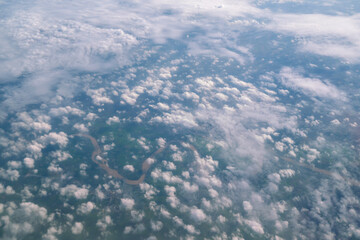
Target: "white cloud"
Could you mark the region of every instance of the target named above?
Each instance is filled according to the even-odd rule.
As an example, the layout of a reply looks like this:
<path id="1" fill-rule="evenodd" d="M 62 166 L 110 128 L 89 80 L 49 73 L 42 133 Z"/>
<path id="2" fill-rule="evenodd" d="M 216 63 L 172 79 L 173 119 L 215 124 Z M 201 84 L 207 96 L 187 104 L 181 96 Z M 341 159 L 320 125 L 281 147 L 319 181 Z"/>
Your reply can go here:
<path id="1" fill-rule="evenodd" d="M 188 182 L 184 182 L 183 185 L 183 190 L 184 188 L 185 192 L 190 193 L 194 193 L 198 191 L 199 189 L 199 187 L 195 184 L 191 184 Z"/>
<path id="2" fill-rule="evenodd" d="M 163 226 L 163 223 L 160 221 L 151 221 L 151 229 L 156 232 L 161 230 Z"/>
<path id="3" fill-rule="evenodd" d="M 27 130 L 31 130 L 32 129 L 41 132 L 49 132 L 52 128 L 50 124 L 48 123 L 50 119 L 48 116 L 39 116 L 34 119 L 27 113 L 26 112 L 22 112 L 17 114 L 17 120 L 19 121 L 13 122 L 12 121 L 11 126 L 16 129 L 22 128 Z"/>
<path id="4" fill-rule="evenodd" d="M 123 168 L 123 169 L 128 171 L 133 172 L 135 171 L 135 169 L 133 165 L 125 165 Z"/>
<path id="5" fill-rule="evenodd" d="M 168 198 L 167 196 L 166 200 L 170 205 L 173 208 L 178 208 L 178 207 L 180 203 L 179 199 L 177 198 L 175 194 L 176 190 L 176 188 L 175 187 L 166 185 L 164 188 L 165 192 L 168 194 Z"/>
<path id="6" fill-rule="evenodd" d="M 158 104 L 157 102 L 157 108 L 163 111 L 166 111 L 170 109 L 170 108 L 167 104 L 159 102 Z"/>
<path id="7" fill-rule="evenodd" d="M 0 168 L 0 177 L 7 180 L 13 181 L 17 181 L 20 176 L 20 174 L 18 170 L 10 169 L 4 170 L 6 169 Z"/>
<path id="8" fill-rule="evenodd" d="M 150 148 L 147 144 L 146 142 L 148 141 L 143 137 L 139 137 L 141 138 L 137 139 L 137 141 L 145 150 L 149 150 Z"/>
<path id="9" fill-rule="evenodd" d="M 339 100 L 345 100 L 344 93 L 339 90 L 333 85 L 327 81 L 323 81 L 317 78 L 311 78 L 302 76 L 300 72 L 292 68 L 288 67 L 283 67 L 281 70 L 279 75 L 280 79 L 284 85 L 293 89 L 298 90 L 302 92 L 307 95 L 318 97 L 334 99 Z"/>
<path id="10" fill-rule="evenodd" d="M 74 197 L 77 199 L 86 199 L 88 195 L 89 191 L 89 190 L 83 187 L 84 188 L 75 186 L 77 185 L 71 184 L 69 185 L 67 185 L 67 186 L 60 189 L 60 194 L 64 196 L 73 197 Z"/>
<path id="11" fill-rule="evenodd" d="M 34 168 L 34 159 L 26 157 L 25 159 L 24 157 L 23 163 L 24 161 L 24 165 L 28 168 Z"/>
<path id="12" fill-rule="evenodd" d="M 163 138 L 159 138 L 158 137 L 157 142 L 160 148 L 161 147 L 162 148 L 166 146 L 166 140 Z"/>
<path id="13" fill-rule="evenodd" d="M 57 239 L 56 235 L 58 235 L 62 233 L 62 229 L 61 228 L 51 227 L 47 230 L 47 231 L 45 235 L 44 234 L 42 238 L 45 240 L 57 240 Z"/>
<path id="14" fill-rule="evenodd" d="M 82 116 L 84 113 L 85 112 L 79 109 L 75 108 L 74 108 L 70 106 L 65 106 L 67 107 L 52 108 L 50 109 L 49 114 L 53 116 L 60 116 L 70 114 L 78 116 Z"/>
<path id="15" fill-rule="evenodd" d="M 53 163 L 52 163 L 47 167 L 49 168 L 47 168 L 50 173 L 60 173 L 64 170 L 62 168 L 57 165 Z"/>
<path id="16" fill-rule="evenodd" d="M 293 177 L 295 175 L 295 171 L 291 169 L 283 169 L 279 171 L 279 173 L 282 178 L 286 178 Z"/>
<path id="17" fill-rule="evenodd" d="M 28 234 L 34 232 L 35 228 L 36 228 L 46 223 L 48 218 L 47 211 L 45 208 L 31 202 L 22 202 L 19 207 L 11 203 L 7 210 L 8 210 L 9 216 L 4 216 L 0 219 L 3 225 L 3 232 L 2 239 L 22 239 Z"/>
<path id="18" fill-rule="evenodd" d="M 176 170 L 176 166 L 173 162 L 169 162 L 164 160 L 165 161 L 162 161 L 163 164 L 167 170 Z"/>
<path id="19" fill-rule="evenodd" d="M 110 117 L 106 122 L 109 126 L 110 125 L 113 123 L 119 123 L 120 121 L 120 119 L 116 116 L 112 116 L 114 117 Z"/>
<path id="20" fill-rule="evenodd" d="M 253 208 L 250 202 L 248 201 L 243 201 L 243 207 L 246 212 L 250 212 L 254 209 Z"/>
<path id="21" fill-rule="evenodd" d="M 80 222 L 75 222 L 75 223 L 72 227 L 71 229 L 72 233 L 76 235 L 80 234 L 83 230 L 83 224 Z"/>
<path id="22" fill-rule="evenodd" d="M 41 137 L 40 138 L 41 143 L 45 144 L 49 144 L 53 145 L 58 144 L 62 147 L 64 147 L 67 145 L 68 141 L 67 134 L 63 132 L 55 133 L 57 132 L 50 132 L 50 133 Z"/>
<path id="23" fill-rule="evenodd" d="M 106 230 L 106 229 L 108 226 L 113 224 L 113 222 L 110 216 L 106 216 L 102 219 L 99 219 L 96 224 L 96 226 L 100 228 L 102 231 Z"/>
<path id="24" fill-rule="evenodd" d="M 360 46 L 360 39 L 357 37 L 360 33 L 360 19 L 358 14 L 352 15 L 336 15 L 314 14 L 275 14 L 269 17 L 271 20 L 269 24 L 264 27 L 274 31 L 292 35 L 295 36 L 305 38 L 305 40 L 299 42 L 299 48 L 302 50 L 321 55 L 339 58 L 356 63 L 360 61 L 360 56 L 359 52 Z"/>
<path id="25" fill-rule="evenodd" d="M 89 214 L 92 210 L 96 208 L 96 205 L 92 202 L 86 202 L 88 203 L 83 203 L 78 207 L 77 211 L 82 214 Z"/>
<path id="26" fill-rule="evenodd" d="M 134 199 L 128 198 L 121 198 L 121 204 L 126 210 L 130 210 L 134 207 L 135 203 Z"/>
<path id="27" fill-rule="evenodd" d="M 144 192 L 145 192 L 144 197 L 149 200 L 153 198 L 155 194 L 156 195 L 159 192 L 155 187 L 146 183 L 142 183 L 139 185 L 141 190 Z"/>
<path id="28" fill-rule="evenodd" d="M 151 122 L 161 122 L 167 124 L 177 124 L 182 125 L 186 127 L 197 127 L 198 125 L 192 113 L 181 110 L 173 110 L 169 113 L 164 113 L 163 116 L 158 116 L 151 119 Z"/>
<path id="29" fill-rule="evenodd" d="M 51 157 L 52 157 L 57 161 L 62 162 L 60 161 L 64 161 L 73 157 L 67 152 L 58 150 L 56 151 L 55 151 L 51 153 Z"/>
<path id="30" fill-rule="evenodd" d="M 98 116 L 96 114 L 92 113 L 88 113 L 84 119 L 84 120 L 88 121 L 92 121 L 98 118 Z"/>
<path id="31" fill-rule="evenodd" d="M 228 96 L 222 93 L 217 93 L 216 92 L 215 97 L 222 101 L 227 101 L 228 100 Z"/>
<path id="32" fill-rule="evenodd" d="M 20 161 L 8 161 L 7 164 L 9 168 L 13 169 L 17 169 L 21 168 L 22 165 Z"/>
<path id="33" fill-rule="evenodd" d="M 189 92 L 187 91 L 183 93 L 184 98 L 187 99 L 191 99 L 195 102 L 198 102 L 200 98 L 196 93 L 192 92 Z"/>
<path id="34" fill-rule="evenodd" d="M 6 193 L 4 194 L 11 195 L 17 193 L 15 191 L 11 186 L 8 186 L 6 187 L 4 192 Z"/>
<path id="35" fill-rule="evenodd" d="M 264 230 L 262 226 L 258 221 L 252 220 L 244 220 L 244 222 L 256 232 L 262 234 L 264 234 Z"/>
<path id="36" fill-rule="evenodd" d="M 331 121 L 331 124 L 336 125 L 340 125 L 341 124 L 339 120 L 337 119 L 335 119 Z"/>
<path id="37" fill-rule="evenodd" d="M 136 103 L 138 96 L 139 98 L 139 93 L 136 92 L 136 89 L 135 89 L 132 91 L 131 91 L 128 89 L 127 88 L 121 96 L 122 99 L 126 101 L 125 102 L 131 105 L 133 105 Z"/>
<path id="38" fill-rule="evenodd" d="M 110 98 L 106 96 L 106 91 L 104 88 L 101 88 L 97 89 L 91 89 L 87 90 L 87 95 L 91 97 L 95 105 L 100 106 L 104 104 L 113 104 L 113 102 Z"/>
<path id="39" fill-rule="evenodd" d="M 203 212 L 204 211 L 198 208 L 194 207 L 192 209 L 191 207 L 190 213 L 190 217 L 194 220 L 199 223 L 205 221 L 207 217 L 205 213 Z"/>
<path id="40" fill-rule="evenodd" d="M 74 124 L 73 128 L 80 132 L 85 133 L 87 133 L 89 131 L 87 127 L 83 124 L 82 123 L 80 124 L 81 123 L 78 123 Z"/>

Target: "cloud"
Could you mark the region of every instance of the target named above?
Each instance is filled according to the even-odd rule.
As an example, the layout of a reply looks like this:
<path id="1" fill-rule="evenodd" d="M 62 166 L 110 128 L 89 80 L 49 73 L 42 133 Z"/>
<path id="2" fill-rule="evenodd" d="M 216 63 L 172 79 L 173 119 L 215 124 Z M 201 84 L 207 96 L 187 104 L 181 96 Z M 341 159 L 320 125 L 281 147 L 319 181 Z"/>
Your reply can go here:
<path id="1" fill-rule="evenodd" d="M 298 38 L 299 49 L 308 52 L 331 57 L 339 58 L 350 62 L 357 63 L 360 61 L 360 55 L 359 51 L 360 47 L 360 41 L 358 37 L 360 33 L 360 15 L 356 14 L 348 16 L 344 15 L 306 14 L 275 14 L 268 17 L 271 19 L 269 24 L 265 25 L 265 28 L 277 32 L 288 34 Z"/>
<path id="2" fill-rule="evenodd" d="M 288 67 L 283 67 L 279 73 L 279 77 L 282 83 L 286 86 L 292 89 L 300 91 L 305 94 L 311 96 L 339 100 L 346 100 L 344 93 L 339 90 L 333 85 L 327 81 L 323 81 L 317 78 L 311 78 L 302 76 L 300 72 L 292 68 Z"/>
<path id="3" fill-rule="evenodd" d="M 279 173 L 282 178 L 286 178 L 293 177 L 295 175 L 295 171 L 291 169 L 281 169 L 279 172 Z"/>
<path id="4" fill-rule="evenodd" d="M 60 194 L 63 196 L 71 197 L 75 197 L 77 199 L 86 199 L 88 195 L 89 191 L 88 189 L 80 187 L 75 186 L 77 185 L 71 184 L 69 185 L 65 186 L 67 187 L 60 188 Z"/>
<path id="5" fill-rule="evenodd" d="M 140 183 L 140 190 L 149 203 L 151 211 L 157 212 L 146 227 L 163 234 L 165 222 L 158 221 L 157 216 L 170 221 L 177 227 L 183 227 L 190 235 L 201 233 L 191 223 L 212 224 L 211 233 L 223 239 L 234 236 L 221 233 L 225 221 L 232 222 L 232 215 L 220 215 L 228 211 L 235 213 L 240 208 L 248 218 L 241 221 L 255 232 L 281 234 L 288 226 L 292 227 L 293 235 L 308 238 L 330 237 L 336 225 L 330 212 L 341 212 L 338 217 L 351 232 L 357 233 L 357 202 L 351 190 L 337 183 L 336 188 L 346 197 L 333 204 L 334 211 L 328 207 L 330 198 L 335 200 L 332 181 L 320 179 L 317 183 L 330 182 L 328 188 L 312 191 L 319 186 L 306 185 L 311 178 L 301 179 L 309 191 L 304 209 L 280 207 L 272 199 L 278 198 L 277 191 L 286 191 L 291 206 L 299 206 L 303 196 L 297 196 L 297 185 L 292 185 L 299 176 L 283 183 L 280 179 L 293 177 L 295 173 L 274 156 L 273 148 L 294 156 L 302 156 L 309 162 L 319 159 L 322 150 L 298 145 L 298 141 L 311 141 L 312 129 L 302 128 L 304 102 L 283 101 L 291 96 L 289 89 L 317 99 L 344 101 L 349 96 L 323 77 L 307 76 L 302 70 L 274 65 L 274 79 L 266 75 L 258 77 L 258 73 L 268 71 L 263 65 L 240 66 L 255 61 L 259 63 L 264 56 L 253 43 L 265 36 L 267 40 L 290 44 L 281 34 L 291 35 L 300 50 L 355 62 L 359 60 L 358 15 L 285 14 L 271 12 L 271 8 L 260 9 L 261 3 L 252 1 L 224 1 L 212 0 L 203 2 L 163 0 L 157 1 L 84 1 L 46 2 L 41 0 L 26 6 L 18 4 L 11 8 L 0 23 L 0 45 L 5 47 L 0 49 L 1 77 L 0 113 L 2 120 L 8 114 L 11 121 L 11 130 L 0 130 L 0 143 L 6 152 L 1 155 L 8 157 L 19 154 L 22 164 L 28 168 L 34 168 L 35 161 L 50 160 L 45 169 L 55 172 L 65 171 L 69 163 L 58 163 L 72 157 L 64 151 L 42 151 L 49 144 L 67 148 L 69 131 L 90 129 L 96 117 L 109 124 L 120 121 L 159 124 L 181 135 L 183 126 L 188 133 L 204 133 L 211 147 L 199 149 L 203 157 L 196 151 L 183 151 L 187 146 L 171 146 L 173 162 L 167 158 L 150 173 L 155 185 Z M 58 189 L 61 196 L 83 200 L 89 196 L 91 186 L 60 186 L 50 178 L 44 179 L 44 188 Z M 143 211 L 134 210 L 136 200 L 123 196 L 121 206 L 131 214 L 132 226 L 126 227 L 124 233 L 137 233 L 145 230 L 145 224 L 136 222 L 147 220 Z M 165 139 L 146 135 L 146 139 L 137 135 L 138 143 L 149 152 L 152 146 L 164 147 L 167 143 Z M 0 176 L 7 180 L 18 179 L 17 163 L 9 162 L 9 169 L 0 169 Z M 118 182 L 111 180 L 106 184 L 100 185 L 94 190 L 100 205 L 106 194 L 101 189 L 118 188 Z M 78 214 L 88 214 L 96 208 L 94 203 L 85 201 L 74 208 Z M 110 216 L 101 215 L 96 224 L 104 234 L 107 227 L 113 224 Z M 346 123 L 338 114 L 337 121 L 325 117 L 317 123 L 309 118 L 314 129 L 325 122 Z M 28 223 L 14 225 L 14 231 L 32 232 L 37 229 Z M 77 222 L 70 227 L 74 235 L 84 232 L 83 223 Z M 47 236 L 54 236 L 63 228 L 50 226 Z M 264 176 L 268 184 L 253 186 L 259 176 Z M 15 203 L 6 203 L 3 211 L 16 211 Z M 34 111 L 24 112 L 24 105 L 36 103 Z M 224 150 L 217 158 L 204 156 L 220 149 Z M 338 161 L 335 170 L 351 175 Z M 16 193 L 10 185 L 0 191 L 10 194 Z M 108 152 L 115 146 L 104 142 L 103 149 Z M 57 124 L 59 120 L 68 125 L 61 130 Z M 86 175 L 86 165 L 80 165 L 80 173 Z M 133 165 L 125 165 L 124 170 L 135 171 Z M 78 90 L 86 93 L 79 98 L 74 98 Z M 189 141 L 195 145 L 202 144 L 189 136 Z M 175 216 L 174 208 L 179 209 L 184 215 Z M 22 197 L 28 196 L 25 186 L 21 192 Z M 333 141 L 320 131 L 321 138 Z M 283 3 L 288 0 L 275 0 L 270 2 Z M 39 194 L 46 195 L 45 189 L 40 189 Z M 36 173 L 36 169 L 20 169 Z M 154 163 L 155 159 L 147 158 L 148 163 Z M 325 27 L 327 19 L 333 25 Z M 81 118 L 87 123 L 74 122 Z M 60 179 L 71 178 L 67 173 Z M 163 197 L 163 205 L 156 201 Z M 2 11 L 8 11 L 7 4 Z M 27 136 L 36 138 L 24 140 Z"/>
<path id="6" fill-rule="evenodd" d="M 6 170 L 2 168 L 0 168 L 0 177 L 7 180 L 13 181 L 17 181 L 19 179 L 20 175 L 19 171 L 14 169 L 8 169 Z"/>
<path id="7" fill-rule="evenodd" d="M 80 234 L 83 230 L 83 224 L 80 222 L 75 222 L 75 223 L 72 227 L 71 229 L 72 233 L 76 235 Z"/>
<path id="8" fill-rule="evenodd" d="M 17 120 L 19 121 L 12 122 L 11 127 L 16 130 L 22 129 L 31 130 L 35 130 L 41 132 L 49 132 L 52 128 L 50 124 L 48 123 L 50 119 L 48 116 L 39 116 L 35 117 L 38 119 L 33 119 L 29 114 L 25 112 L 22 112 L 17 114 Z"/>
<path id="9" fill-rule="evenodd" d="M 107 227 L 113 224 L 113 222 L 110 216 L 106 216 L 102 219 L 99 219 L 96 224 L 96 226 L 100 228 L 100 229 L 104 231 L 104 229 L 105 231 Z"/>
<path id="10" fill-rule="evenodd" d="M 121 205 L 127 210 L 129 210 L 133 209 L 134 205 L 135 205 L 135 201 L 133 199 L 129 198 L 121 198 Z"/>
<path id="11" fill-rule="evenodd" d="M 8 161 L 7 164 L 10 169 L 17 169 L 21 168 L 22 165 L 20 161 Z"/>
<path id="12" fill-rule="evenodd" d="M 248 201 L 243 201 L 243 207 L 245 211 L 250 212 L 254 209 L 253 208 L 250 202 Z"/>
<path id="13" fill-rule="evenodd" d="M 50 133 L 45 135 L 41 137 L 40 138 L 40 142 L 42 142 L 44 144 L 49 144 L 53 145 L 58 144 L 62 147 L 64 147 L 67 145 L 68 141 L 67 134 L 63 132 L 55 133 L 57 132 L 50 132 Z"/>
<path id="14" fill-rule="evenodd" d="M 88 203 L 83 203 L 78 207 L 77 211 L 82 214 L 89 214 L 92 210 L 96 208 L 96 205 L 92 202 L 86 202 Z"/>
<path id="15" fill-rule="evenodd" d="M 26 157 L 23 161 L 24 161 L 24 165 L 28 168 L 34 168 L 34 159 Z"/>
<path id="16" fill-rule="evenodd" d="M 176 190 L 176 188 L 175 187 L 166 185 L 164 188 L 165 192 L 168 194 L 168 198 L 167 196 L 166 200 L 170 205 L 173 208 L 178 208 L 178 207 L 180 203 L 179 199 L 177 198 L 175 194 Z"/>
<path id="17" fill-rule="evenodd" d="M 198 125 L 192 113 L 181 110 L 173 110 L 169 112 L 171 113 L 164 113 L 164 115 L 162 116 L 153 117 L 150 121 L 151 122 L 158 122 L 168 124 L 173 124 L 182 125 L 186 127 L 197 127 Z"/>
<path id="18" fill-rule="evenodd" d="M 113 102 L 110 98 L 106 96 L 106 91 L 104 88 L 101 88 L 97 89 L 91 89 L 87 90 L 87 95 L 91 97 L 95 105 L 100 106 L 104 104 L 113 104 Z"/>
<path id="19" fill-rule="evenodd" d="M 51 152 L 51 157 L 55 159 L 55 160 L 59 162 L 64 161 L 73 157 L 67 152 L 58 150 L 56 151 Z"/>
<path id="20" fill-rule="evenodd" d="M 248 1 L 220 3 L 216 1 L 195 4 L 189 0 L 181 3 L 173 1 L 169 2 L 165 1 L 134 2 L 121 4 L 112 0 L 107 0 L 100 4 L 95 1 L 81 1 L 76 3 L 67 1 L 60 5 L 56 2 L 48 3 L 37 1 L 31 6 L 16 5 L 6 16 L 0 24 L 1 35 L 0 42 L 3 47 L 0 52 L 1 57 L 0 83 L 19 83 L 19 85 L 6 86 L 2 89 L 6 93 L 0 109 L 1 120 L 5 118 L 9 112 L 21 110 L 26 104 L 47 102 L 55 95 L 54 99 L 60 96 L 71 99 L 78 90 L 78 86 L 87 81 L 88 77 L 78 77 L 78 73 L 108 72 L 147 56 L 149 54 L 143 54 L 141 44 L 149 40 L 156 43 L 164 43 L 169 39 L 175 39 L 184 43 L 189 46 L 189 53 L 204 55 L 216 55 L 224 57 L 232 57 L 242 63 L 252 59 L 251 54 L 248 47 L 241 46 L 232 39 L 224 37 L 219 30 L 225 27 L 230 28 L 226 23 L 229 15 L 235 17 L 251 14 L 257 14 L 262 11 L 251 5 Z M 94 104 L 99 105 L 112 103 L 111 99 L 96 90 L 89 90 L 88 94 L 92 97 Z M 138 89 L 127 90 L 122 93 L 121 97 L 129 104 L 134 105 L 139 94 Z M 185 38 L 186 33 L 199 28 L 202 34 L 197 34 L 189 38 Z M 171 69 L 163 68 L 160 76 L 167 78 L 171 77 Z M 211 25 L 207 17 L 211 17 Z M 193 18 L 198 15 L 203 17 Z"/>
<path id="21" fill-rule="evenodd" d="M 155 232 L 156 232 L 161 230 L 163 226 L 163 223 L 160 221 L 151 221 L 151 229 Z"/>
<path id="22" fill-rule="evenodd" d="M 144 197 L 149 200 L 154 198 L 153 197 L 159 192 L 154 186 L 153 186 L 146 183 L 142 183 L 138 186 L 140 186 L 140 189 L 144 192 Z"/>
<path id="23" fill-rule="evenodd" d="M 244 220 L 245 224 L 246 224 L 250 227 L 256 232 L 262 234 L 264 234 L 264 230 L 262 226 L 258 221 L 252 220 Z"/>
<path id="24" fill-rule="evenodd" d="M 133 172 L 135 171 L 135 169 L 133 165 L 125 165 L 123 168 L 123 169 L 128 171 Z"/>
<path id="25" fill-rule="evenodd" d="M 24 238 L 27 234 L 32 233 L 37 230 L 44 224 L 47 222 L 47 210 L 43 207 L 31 202 L 23 202 L 18 206 L 10 205 L 7 210 L 9 215 L 1 217 L 1 221 L 3 225 L 3 239 L 19 239 Z"/>
<path id="26" fill-rule="evenodd" d="M 74 108 L 70 106 L 65 106 L 67 107 L 51 108 L 49 114 L 53 116 L 60 116 L 70 114 L 77 116 L 81 116 L 84 115 L 84 111 L 80 110 L 81 109 Z"/>
<path id="27" fill-rule="evenodd" d="M 190 213 L 190 217 L 198 223 L 201 222 L 205 221 L 207 218 L 206 214 L 200 209 L 195 207 L 193 207 L 192 209 L 191 207 Z"/>
<path id="28" fill-rule="evenodd" d="M 114 117 L 110 117 L 106 122 L 109 126 L 110 125 L 113 123 L 119 123 L 120 121 L 120 119 L 116 116 L 112 116 Z"/>

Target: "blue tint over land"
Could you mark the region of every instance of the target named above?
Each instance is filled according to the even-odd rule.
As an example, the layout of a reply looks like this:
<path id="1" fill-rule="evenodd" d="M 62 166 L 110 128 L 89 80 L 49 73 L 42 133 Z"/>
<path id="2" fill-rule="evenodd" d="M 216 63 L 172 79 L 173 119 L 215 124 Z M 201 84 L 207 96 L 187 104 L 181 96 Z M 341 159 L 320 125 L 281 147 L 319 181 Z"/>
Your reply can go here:
<path id="1" fill-rule="evenodd" d="M 81 1 L 0 3 L 0 226 L 0 239 L 360 239 L 359 115 L 360 105 L 359 63 L 360 59 L 360 6 L 357 1 L 253 0 L 229 1 L 183 2 L 163 1 L 132 2 L 107 0 L 102 2 Z"/>

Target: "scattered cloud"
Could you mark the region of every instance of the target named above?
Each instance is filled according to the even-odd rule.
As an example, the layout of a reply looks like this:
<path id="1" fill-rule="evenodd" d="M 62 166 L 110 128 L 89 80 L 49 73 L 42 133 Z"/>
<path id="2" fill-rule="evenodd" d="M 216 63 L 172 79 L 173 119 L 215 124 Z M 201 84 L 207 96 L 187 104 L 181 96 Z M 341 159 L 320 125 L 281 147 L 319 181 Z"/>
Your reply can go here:
<path id="1" fill-rule="evenodd" d="M 300 72 L 295 69 L 288 67 L 283 67 L 279 73 L 279 77 L 282 83 L 286 86 L 292 89 L 300 91 L 307 95 L 315 97 L 327 98 L 331 99 L 340 100 L 346 100 L 345 95 L 342 91 L 338 90 L 335 86 L 327 81 L 323 81 L 317 78 L 304 77 Z"/>

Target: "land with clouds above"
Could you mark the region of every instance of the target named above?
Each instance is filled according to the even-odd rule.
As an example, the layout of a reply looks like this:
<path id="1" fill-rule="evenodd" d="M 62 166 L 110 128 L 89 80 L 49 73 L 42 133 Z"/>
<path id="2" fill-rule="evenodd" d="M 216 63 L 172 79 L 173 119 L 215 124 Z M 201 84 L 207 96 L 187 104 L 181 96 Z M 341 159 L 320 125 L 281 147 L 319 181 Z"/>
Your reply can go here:
<path id="1" fill-rule="evenodd" d="M 0 1 L 0 232 L 1 239 L 288 239 L 360 239 L 359 167 L 359 121 L 360 4 L 356 1 L 259 0 L 223 1 L 44 1 Z M 142 163 L 146 160 L 151 165 L 143 182 L 137 185 L 130 185 L 109 175 L 92 160 L 93 144 L 86 138 L 76 137 L 78 133 L 94 137 L 101 148 L 101 154 L 96 155 L 96 161 L 104 163 L 127 179 L 138 179 L 142 173 Z M 157 149 L 164 149 L 160 154 L 152 155 Z"/>

